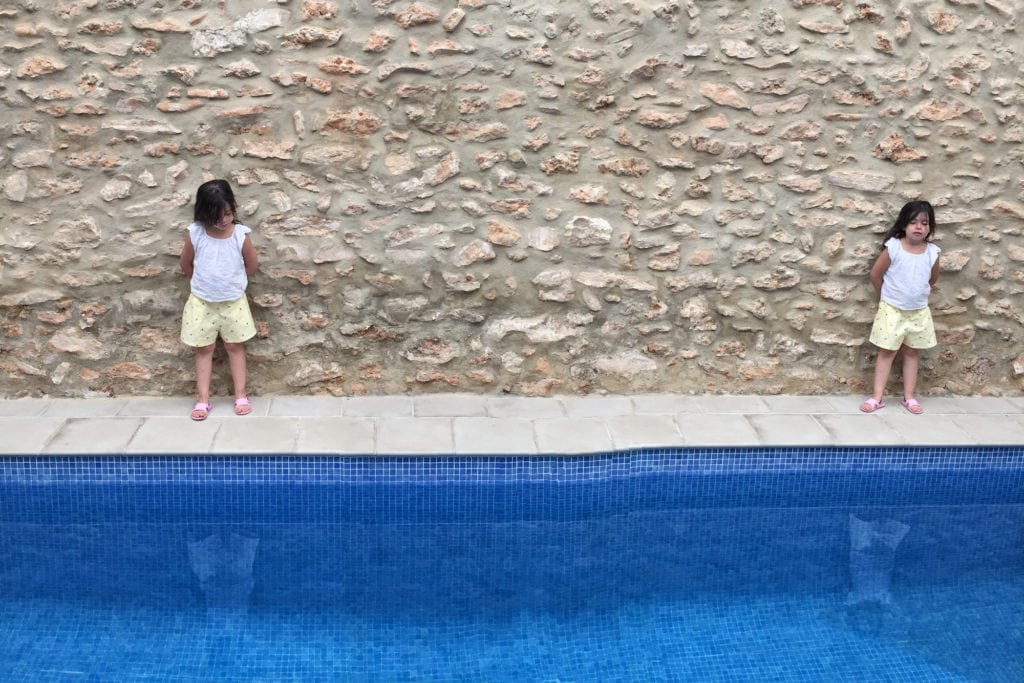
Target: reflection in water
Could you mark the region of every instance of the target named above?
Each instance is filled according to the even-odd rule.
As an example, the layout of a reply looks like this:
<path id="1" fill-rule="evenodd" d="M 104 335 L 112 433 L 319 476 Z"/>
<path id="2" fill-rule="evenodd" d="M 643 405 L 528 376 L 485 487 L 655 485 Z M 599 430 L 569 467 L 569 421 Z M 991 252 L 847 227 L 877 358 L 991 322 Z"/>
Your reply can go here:
<path id="1" fill-rule="evenodd" d="M 415 671 L 421 680 L 449 680 L 459 671 L 469 680 L 650 680 L 652 671 L 673 671 L 682 680 L 707 680 L 711 670 L 787 681 L 786 671 L 803 671 L 805 680 L 896 680 L 956 680 L 955 671 L 974 680 L 1023 681 L 1022 638 L 1024 631 L 1024 509 L 1018 492 L 1010 503 L 979 503 L 961 493 L 957 504 L 937 504 L 933 495 L 913 489 L 917 504 L 827 505 L 809 495 L 773 504 L 770 494 L 789 480 L 768 478 L 748 496 L 714 499 L 699 485 L 682 504 L 664 504 L 666 481 L 648 480 L 636 510 L 622 511 L 617 503 L 629 496 L 599 485 L 542 488 L 402 485 L 363 488 L 343 486 L 212 487 L 190 490 L 141 488 L 91 508 L 83 486 L 63 495 L 78 515 L 64 514 L 39 487 L 0 492 L 0 510 L 8 506 L 10 521 L 0 517 L 0 635 L 0 668 L 9 680 L 34 680 L 54 661 L 102 681 L 165 677 L 235 680 L 409 680 Z M 97 653 L 129 653 L 121 662 Z M 1013 478 L 1000 489 L 1024 490 Z"/>
<path id="2" fill-rule="evenodd" d="M 851 589 L 846 600 L 847 605 L 855 605 L 865 603 L 878 603 L 889 606 L 892 602 L 891 586 L 896 550 L 910 529 L 909 525 L 890 519 L 884 519 L 873 521 L 864 521 L 850 513 L 850 563 Z"/>
<path id="3" fill-rule="evenodd" d="M 198 578 L 208 608 L 246 610 L 254 586 L 253 565 L 259 539 L 243 536 L 230 531 L 218 531 L 200 540 L 188 542 L 188 554 L 192 569 Z"/>
<path id="4" fill-rule="evenodd" d="M 482 608 L 496 615 L 515 615 L 524 609 L 569 614 L 588 609 L 608 610 L 636 600 L 687 599 L 707 594 L 803 594 L 834 597 L 839 605 L 883 606 L 898 603 L 911 588 L 985 580 L 1019 571 L 1024 550 L 1018 542 L 1024 525 L 1024 506 L 676 509 L 590 517 L 585 519 L 497 522 L 263 523 L 233 524 L 150 523 L 36 524 L 0 523 L 0 599 L 52 598 L 66 601 L 145 604 L 182 609 L 210 606 L 340 611 L 367 616 L 478 614 Z"/>

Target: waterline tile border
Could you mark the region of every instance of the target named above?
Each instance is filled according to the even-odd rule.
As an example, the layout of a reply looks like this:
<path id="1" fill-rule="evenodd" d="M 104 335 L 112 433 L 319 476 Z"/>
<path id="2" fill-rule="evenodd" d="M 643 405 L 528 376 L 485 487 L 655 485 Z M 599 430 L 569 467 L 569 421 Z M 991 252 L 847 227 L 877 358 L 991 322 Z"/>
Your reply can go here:
<path id="1" fill-rule="evenodd" d="M 951 471 L 1024 470 L 1024 446 L 945 447 L 886 447 L 645 448 L 585 455 L 438 455 L 404 456 L 316 455 L 146 455 L 0 456 L 0 483 L 37 484 L 60 483 L 315 483 L 320 484 L 435 483 L 512 483 L 535 482 L 578 483 L 659 474 L 718 474 L 820 472 Z"/>

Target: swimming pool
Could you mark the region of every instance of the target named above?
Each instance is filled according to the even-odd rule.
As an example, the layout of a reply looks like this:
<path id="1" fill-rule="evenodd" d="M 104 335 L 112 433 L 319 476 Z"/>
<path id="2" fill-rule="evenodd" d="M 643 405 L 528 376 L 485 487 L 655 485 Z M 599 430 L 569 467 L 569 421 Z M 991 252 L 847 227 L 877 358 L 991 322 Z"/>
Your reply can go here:
<path id="1" fill-rule="evenodd" d="M 1024 448 L 838 448 L 662 449 L 567 457 L 0 457 L 0 669 L 4 680 L 196 680 L 783 681 L 1020 681 L 1024 673 Z"/>

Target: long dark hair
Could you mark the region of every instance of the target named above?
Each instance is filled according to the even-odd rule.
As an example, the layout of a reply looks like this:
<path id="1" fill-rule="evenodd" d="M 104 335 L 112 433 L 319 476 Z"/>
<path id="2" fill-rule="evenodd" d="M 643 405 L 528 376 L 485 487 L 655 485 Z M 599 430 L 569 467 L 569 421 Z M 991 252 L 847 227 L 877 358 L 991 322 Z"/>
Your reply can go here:
<path id="1" fill-rule="evenodd" d="M 929 222 L 929 231 L 925 240 L 930 240 L 936 230 L 934 209 L 928 201 L 919 200 L 906 203 L 901 210 L 894 224 L 886 234 L 883 240 L 883 244 L 891 238 L 902 239 L 906 234 L 906 228 L 916 215 L 923 213 L 927 214 Z"/>
<path id="2" fill-rule="evenodd" d="M 224 213 L 226 208 L 230 208 L 233 215 L 237 214 L 237 207 L 235 198 L 229 182 L 220 178 L 202 183 L 197 190 L 194 211 L 194 221 L 207 227 L 217 224 Z"/>

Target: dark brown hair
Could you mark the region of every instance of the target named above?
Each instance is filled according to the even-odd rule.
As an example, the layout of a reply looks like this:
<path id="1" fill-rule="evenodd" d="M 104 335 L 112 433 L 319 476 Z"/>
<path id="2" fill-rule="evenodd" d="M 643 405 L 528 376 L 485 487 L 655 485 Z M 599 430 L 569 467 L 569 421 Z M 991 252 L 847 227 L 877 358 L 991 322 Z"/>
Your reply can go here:
<path id="1" fill-rule="evenodd" d="M 906 228 L 916 215 L 923 213 L 927 214 L 929 222 L 929 231 L 925 240 L 930 240 L 936 230 L 934 209 L 931 204 L 926 201 L 920 200 L 906 203 L 901 210 L 894 224 L 886 234 L 883 243 L 894 237 L 901 240 L 906 234 Z"/>
<path id="2" fill-rule="evenodd" d="M 237 214 L 237 205 L 230 185 L 227 180 L 217 179 L 202 183 L 197 190 L 194 211 L 194 221 L 204 226 L 209 227 L 218 223 L 225 212 L 225 209 L 230 209 L 233 215 Z"/>

